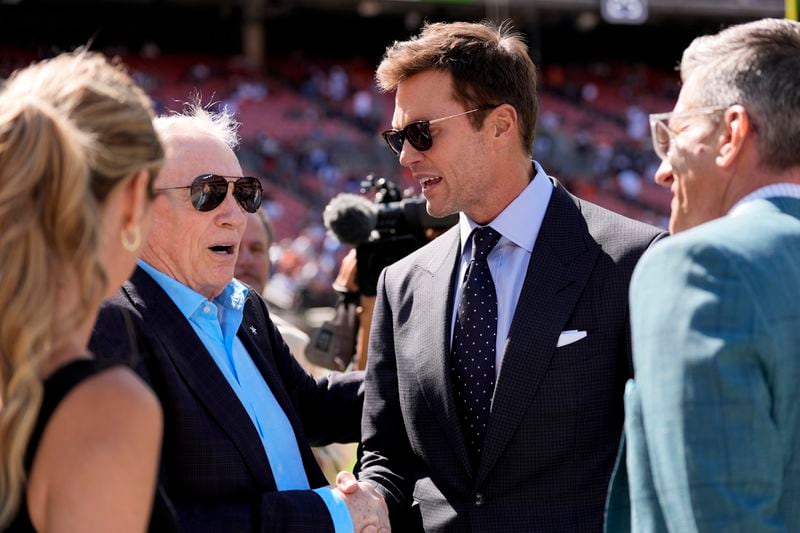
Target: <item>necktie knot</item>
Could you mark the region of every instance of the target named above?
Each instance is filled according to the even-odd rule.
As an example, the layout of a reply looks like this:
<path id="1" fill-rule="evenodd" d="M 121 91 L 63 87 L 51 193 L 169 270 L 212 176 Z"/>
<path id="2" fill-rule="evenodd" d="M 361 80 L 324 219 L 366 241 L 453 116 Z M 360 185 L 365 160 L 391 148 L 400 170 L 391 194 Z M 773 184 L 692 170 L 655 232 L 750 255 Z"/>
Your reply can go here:
<path id="1" fill-rule="evenodd" d="M 501 237 L 501 234 L 489 226 L 475 227 L 472 234 L 473 242 L 472 259 L 477 260 L 486 260 L 489 254 L 499 241 Z"/>

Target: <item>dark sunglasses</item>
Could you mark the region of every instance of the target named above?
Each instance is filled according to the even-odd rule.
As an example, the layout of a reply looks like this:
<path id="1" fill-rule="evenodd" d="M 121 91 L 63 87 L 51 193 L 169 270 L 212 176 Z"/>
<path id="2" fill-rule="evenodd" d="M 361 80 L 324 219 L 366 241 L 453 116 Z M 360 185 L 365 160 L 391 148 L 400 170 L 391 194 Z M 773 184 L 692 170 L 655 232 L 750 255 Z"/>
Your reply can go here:
<path id="1" fill-rule="evenodd" d="M 389 147 L 395 154 L 399 156 L 406 140 L 418 151 L 427 151 L 432 147 L 433 143 L 432 135 L 430 129 L 430 125 L 453 118 L 484 110 L 493 109 L 501 104 L 492 104 L 483 106 L 467 111 L 444 117 L 428 120 L 415 121 L 408 124 L 403 128 L 399 130 L 395 129 L 390 129 L 380 133 Z"/>
<path id="2" fill-rule="evenodd" d="M 222 176 L 213 174 L 206 174 L 197 177 L 187 186 L 153 189 L 157 192 L 169 190 L 190 189 L 192 206 L 197 210 L 203 212 L 211 211 L 220 205 L 227 195 L 229 183 L 233 182 L 233 196 L 242 208 L 249 213 L 256 213 L 262 204 L 263 191 L 261 184 L 256 177 L 242 177 L 238 178 Z M 228 179 L 234 180 L 229 182 Z"/>

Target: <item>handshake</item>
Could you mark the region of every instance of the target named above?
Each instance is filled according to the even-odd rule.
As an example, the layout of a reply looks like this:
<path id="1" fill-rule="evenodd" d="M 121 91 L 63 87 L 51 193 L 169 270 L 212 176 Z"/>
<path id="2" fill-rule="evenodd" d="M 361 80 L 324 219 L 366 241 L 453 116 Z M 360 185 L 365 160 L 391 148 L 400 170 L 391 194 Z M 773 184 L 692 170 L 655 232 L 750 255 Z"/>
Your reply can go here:
<path id="1" fill-rule="evenodd" d="M 391 529 L 389 519 L 388 509 L 382 495 L 370 484 L 366 482 L 359 482 L 352 473 L 342 471 L 337 475 L 336 486 L 333 490 L 338 492 L 347 504 L 354 526 L 355 533 L 389 533 Z"/>

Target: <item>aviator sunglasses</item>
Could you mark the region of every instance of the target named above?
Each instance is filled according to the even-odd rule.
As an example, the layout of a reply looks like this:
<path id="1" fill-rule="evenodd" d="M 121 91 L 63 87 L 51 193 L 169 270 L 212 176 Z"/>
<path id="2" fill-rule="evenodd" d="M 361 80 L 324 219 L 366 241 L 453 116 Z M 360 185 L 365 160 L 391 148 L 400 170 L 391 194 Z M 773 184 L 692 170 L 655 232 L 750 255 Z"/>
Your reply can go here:
<path id="1" fill-rule="evenodd" d="M 157 192 L 169 190 L 190 189 L 192 206 L 197 210 L 203 212 L 211 211 L 220 205 L 227 195 L 229 183 L 233 184 L 233 196 L 239 204 L 246 212 L 255 213 L 261 207 L 263 192 L 261 184 L 256 177 L 229 177 L 212 174 L 205 174 L 195 178 L 189 186 L 161 188 L 153 190 Z M 232 179 L 231 183 L 227 179 Z"/>
<path id="2" fill-rule="evenodd" d="M 444 121 L 453 118 L 484 110 L 493 109 L 501 104 L 492 104 L 483 106 L 467 111 L 444 117 L 428 120 L 423 120 L 411 122 L 401 129 L 390 129 L 380 133 L 389 147 L 395 154 L 399 156 L 406 140 L 418 151 L 427 151 L 433 146 L 433 140 L 429 125 Z"/>

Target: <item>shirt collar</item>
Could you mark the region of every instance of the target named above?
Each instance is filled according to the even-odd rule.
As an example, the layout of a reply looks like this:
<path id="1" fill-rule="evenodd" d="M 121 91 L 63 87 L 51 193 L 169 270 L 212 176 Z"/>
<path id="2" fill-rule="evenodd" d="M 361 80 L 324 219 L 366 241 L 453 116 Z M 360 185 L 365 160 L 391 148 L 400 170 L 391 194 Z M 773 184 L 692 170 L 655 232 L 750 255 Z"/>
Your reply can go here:
<path id="1" fill-rule="evenodd" d="M 504 238 L 531 253 L 541 227 L 543 219 L 553 191 L 554 186 L 544 170 L 538 162 L 532 161 L 535 172 L 534 177 L 518 196 L 495 218 L 488 225 L 500 233 Z M 461 248 L 465 253 L 471 232 L 479 225 L 462 212 L 459 218 L 459 225 Z"/>
<path id="2" fill-rule="evenodd" d="M 225 308 L 233 311 L 242 312 L 248 291 L 247 287 L 239 281 L 233 278 L 231 282 L 227 285 L 221 294 L 217 296 L 214 300 Z"/>
<path id="3" fill-rule="evenodd" d="M 787 197 L 800 199 L 800 184 L 790 183 L 776 183 L 764 186 L 757 189 L 748 194 L 735 203 L 728 213 L 731 216 L 736 216 L 741 213 L 743 207 L 747 204 L 755 200 L 777 197 Z"/>
<path id="4" fill-rule="evenodd" d="M 139 258 L 138 265 L 153 278 L 170 297 L 185 317 L 189 319 L 201 305 L 208 301 L 204 296 L 145 262 Z M 211 301 L 222 306 L 224 310 L 236 311 L 241 313 L 248 291 L 245 285 L 233 278 L 220 294 Z"/>

